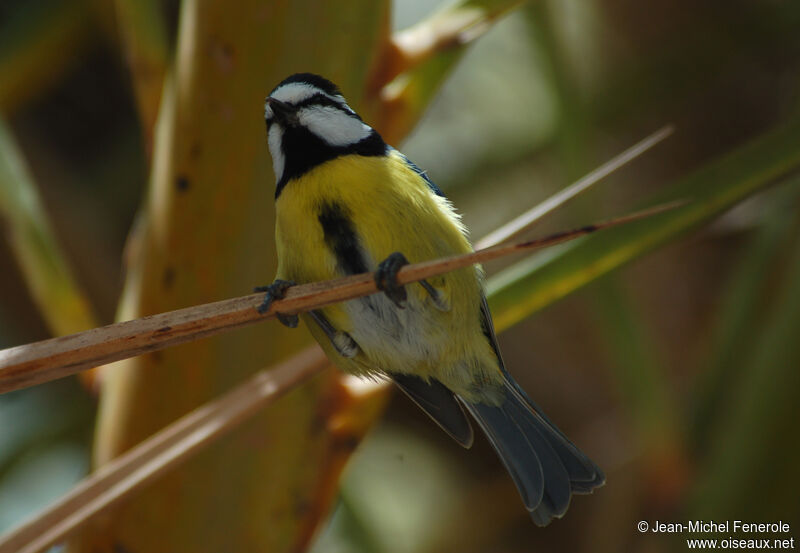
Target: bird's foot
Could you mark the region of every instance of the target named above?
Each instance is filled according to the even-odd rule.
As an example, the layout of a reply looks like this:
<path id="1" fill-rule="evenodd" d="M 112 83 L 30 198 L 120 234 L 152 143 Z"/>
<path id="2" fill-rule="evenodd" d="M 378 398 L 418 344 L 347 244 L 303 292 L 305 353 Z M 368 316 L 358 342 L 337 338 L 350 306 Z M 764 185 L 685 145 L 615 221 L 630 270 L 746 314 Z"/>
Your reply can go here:
<path id="1" fill-rule="evenodd" d="M 276 279 L 272 284 L 265 286 L 259 286 L 254 288 L 254 292 L 265 292 L 265 298 L 256 310 L 261 314 L 267 313 L 273 301 L 284 298 L 288 289 L 296 284 L 295 282 Z M 298 326 L 299 322 L 299 317 L 295 314 L 289 315 L 276 312 L 276 317 L 281 323 L 290 328 L 294 328 Z"/>
<path id="2" fill-rule="evenodd" d="M 312 318 L 324 332 L 331 342 L 334 347 L 341 356 L 347 358 L 353 358 L 359 353 L 360 347 L 350 335 L 350 334 L 344 331 L 337 330 L 330 322 L 320 310 L 314 310 L 309 312 Z"/>
<path id="3" fill-rule="evenodd" d="M 439 310 L 445 312 L 450 311 L 450 305 L 443 293 L 438 290 L 425 280 L 418 281 L 427 292 L 434 306 Z"/>
<path id="4" fill-rule="evenodd" d="M 395 304 L 398 308 L 403 309 L 407 301 L 407 293 L 404 286 L 397 283 L 397 273 L 403 266 L 409 264 L 407 258 L 400 252 L 394 252 L 378 265 L 378 269 L 375 273 L 375 279 L 378 289 L 384 292 Z M 426 291 L 429 295 L 435 307 L 441 311 L 450 311 L 450 305 L 442 293 L 425 280 L 422 280 L 418 282 Z"/>
<path id="5" fill-rule="evenodd" d="M 400 252 L 394 252 L 379 264 L 374 276 L 377 288 L 385 293 L 388 298 L 400 309 L 404 309 L 407 301 L 407 293 L 405 287 L 397 283 L 397 273 L 401 268 L 409 263 L 406 257 Z"/>

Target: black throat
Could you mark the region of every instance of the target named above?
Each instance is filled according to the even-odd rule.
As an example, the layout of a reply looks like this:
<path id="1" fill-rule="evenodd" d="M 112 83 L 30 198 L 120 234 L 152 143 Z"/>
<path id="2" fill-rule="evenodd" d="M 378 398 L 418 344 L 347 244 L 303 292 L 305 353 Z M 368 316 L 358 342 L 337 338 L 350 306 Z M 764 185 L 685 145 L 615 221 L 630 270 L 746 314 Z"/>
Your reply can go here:
<path id="1" fill-rule="evenodd" d="M 284 131 L 281 146 L 285 162 L 282 176 L 276 185 L 276 200 L 288 182 L 301 176 L 324 162 L 334 159 L 340 156 L 352 154 L 367 156 L 382 156 L 387 154 L 388 147 L 379 134 L 373 129 L 367 137 L 358 142 L 344 147 L 336 147 L 330 145 L 304 127 L 298 126 L 287 126 Z"/>

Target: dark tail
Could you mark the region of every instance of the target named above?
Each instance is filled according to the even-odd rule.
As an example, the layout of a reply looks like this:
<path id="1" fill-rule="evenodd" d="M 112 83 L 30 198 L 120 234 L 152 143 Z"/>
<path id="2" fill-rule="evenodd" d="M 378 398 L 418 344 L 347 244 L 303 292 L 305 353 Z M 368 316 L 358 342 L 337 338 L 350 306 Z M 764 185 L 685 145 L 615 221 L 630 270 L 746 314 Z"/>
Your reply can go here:
<path id="1" fill-rule="evenodd" d="M 503 402 L 498 407 L 481 403 L 463 403 L 479 423 L 513 479 L 535 523 L 540 526 L 545 526 L 553 519 L 563 516 L 569 505 L 571 494 L 586 494 L 605 483 L 604 473 L 557 428 L 504 371 L 506 376 Z"/>
<path id="2" fill-rule="evenodd" d="M 473 442 L 473 431 L 468 418 L 461 405 L 453 392 L 436 379 L 430 378 L 427 382 L 418 377 L 411 375 L 395 374 L 393 379 L 399 388 L 415 403 L 424 411 L 447 433 L 463 447 L 470 448 Z"/>

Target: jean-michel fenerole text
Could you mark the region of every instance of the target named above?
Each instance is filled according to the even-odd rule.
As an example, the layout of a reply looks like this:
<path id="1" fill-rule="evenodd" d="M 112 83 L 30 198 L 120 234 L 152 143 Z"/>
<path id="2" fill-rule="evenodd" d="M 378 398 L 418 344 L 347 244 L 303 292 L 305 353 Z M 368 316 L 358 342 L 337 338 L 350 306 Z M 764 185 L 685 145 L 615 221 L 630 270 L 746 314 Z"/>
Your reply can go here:
<path id="1" fill-rule="evenodd" d="M 786 533 L 790 532 L 790 525 L 784 521 L 770 522 L 746 522 L 738 520 L 728 521 L 717 521 L 695 520 L 683 523 L 655 521 L 651 527 L 651 532 L 656 533 L 766 533 Z"/>

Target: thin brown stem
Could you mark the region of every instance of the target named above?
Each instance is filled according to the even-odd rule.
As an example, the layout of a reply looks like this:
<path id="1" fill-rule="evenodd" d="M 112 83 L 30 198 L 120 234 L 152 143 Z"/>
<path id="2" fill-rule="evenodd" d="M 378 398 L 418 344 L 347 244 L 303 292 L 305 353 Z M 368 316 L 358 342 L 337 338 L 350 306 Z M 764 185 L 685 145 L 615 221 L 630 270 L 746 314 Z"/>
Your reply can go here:
<path id="1" fill-rule="evenodd" d="M 0 539 L 0 553 L 38 553 L 61 541 L 85 524 L 101 511 L 113 506 L 206 447 L 287 391 L 322 371 L 329 363 L 317 346 L 307 349 L 274 368 L 262 370 L 231 391 L 189 413 L 92 474 L 50 507 Z M 76 355 L 81 348 L 89 350 L 82 355 L 109 355 L 108 345 L 127 340 L 138 344 L 132 349 L 121 349 L 112 355 L 127 356 L 144 347 L 145 351 L 202 336 L 274 315 L 275 311 L 296 312 L 375 291 L 372 274 L 368 274 L 291 288 L 285 300 L 277 301 L 266 316 L 258 316 L 256 308 L 262 297 L 258 294 L 113 325 L 69 337 L 32 344 L 25 353 L 30 357 L 46 345 L 60 344 L 62 356 Z M 644 218 L 676 207 L 681 204 L 673 202 L 652 209 L 574 230 L 516 244 L 499 245 L 470 254 L 403 267 L 398 274 L 398 281 L 404 284 L 516 252 L 542 248 L 602 229 Z M 34 380 L 60 373 L 58 368 L 41 365 L 26 378 Z M 0 362 L 8 358 L 13 349 L 0 352 Z M 168 340 L 158 340 L 174 329 L 176 335 Z M 78 346 L 78 350 L 64 349 L 64 343 Z M 76 364 L 59 369 L 74 372 Z M 104 333 L 112 335 L 113 339 L 102 341 Z M 51 348 L 49 359 L 59 357 Z M 48 352 L 40 352 L 40 358 L 48 359 Z M 4 375 L 5 368 L 0 367 L 0 375 Z"/>
<path id="2" fill-rule="evenodd" d="M 500 227 L 477 242 L 474 247 L 481 249 L 502 243 L 529 230 L 542 219 L 607 176 L 638 157 L 670 136 L 674 131 L 674 126 L 668 125 L 658 130 L 595 169 L 570 185 L 559 191 L 526 212 Z"/>
<path id="3" fill-rule="evenodd" d="M 15 347 L 0 351 L 0 393 L 31 386 L 70 375 L 85 369 L 206 337 L 274 317 L 276 313 L 294 314 L 378 292 L 373 275 L 366 273 L 343 278 L 295 286 L 289 289 L 284 299 L 273 302 L 268 312 L 262 315 L 257 311 L 264 294 L 255 294 L 183 309 L 110 325 L 71 335 Z M 508 255 L 549 247 L 600 230 L 642 219 L 677 207 L 684 202 L 673 202 L 633 214 L 532 240 L 488 248 L 474 252 L 405 266 L 397 273 L 398 284 L 407 284 Z"/>
<path id="4" fill-rule="evenodd" d="M 96 471 L 42 513 L 0 538 L 0 553 L 35 553 L 43 551 L 62 540 L 96 514 L 114 505 L 131 493 L 153 481 L 220 437 L 300 383 L 319 373 L 329 364 L 323 352 L 317 347 L 311 347 L 273 368 L 260 371 L 231 391 L 184 416 Z"/>

